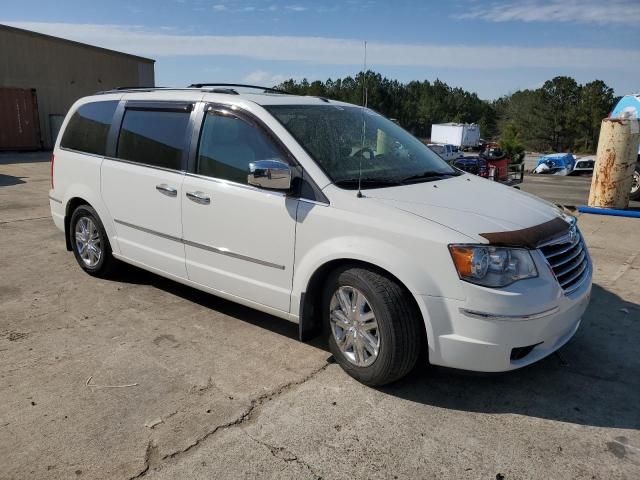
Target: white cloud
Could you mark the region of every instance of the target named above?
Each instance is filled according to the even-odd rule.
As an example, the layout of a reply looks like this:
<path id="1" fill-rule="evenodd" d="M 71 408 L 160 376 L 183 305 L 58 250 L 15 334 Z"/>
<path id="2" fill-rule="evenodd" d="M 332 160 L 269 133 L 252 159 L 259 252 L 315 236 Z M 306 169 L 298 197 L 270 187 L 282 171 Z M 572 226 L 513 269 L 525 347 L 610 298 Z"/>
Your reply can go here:
<path id="1" fill-rule="evenodd" d="M 284 7 L 285 9 L 296 12 L 302 12 L 307 10 L 307 8 L 299 5 L 288 5 Z"/>
<path id="2" fill-rule="evenodd" d="M 214 4 L 212 8 L 214 11 L 223 12 L 228 10 L 227 6 L 223 4 Z"/>
<path id="3" fill-rule="evenodd" d="M 469 19 L 480 19 L 495 22 L 511 22 L 515 21 L 532 22 L 555 22 L 601 24 L 617 24 L 637 27 L 640 23 L 640 2 L 636 0 L 527 0 L 518 2 L 504 2 L 495 3 L 488 7 L 480 6 L 458 16 L 458 18 Z"/>
<path id="4" fill-rule="evenodd" d="M 10 25 L 112 49 L 145 56 L 157 57 L 168 56 L 234 56 L 266 61 L 285 61 L 321 65 L 349 65 L 358 66 L 362 63 L 363 45 L 359 40 L 319 37 L 181 35 L 172 34 L 159 29 L 151 30 L 138 26 L 27 22 L 5 22 Z M 368 64 L 374 69 L 385 66 L 442 67 L 478 69 L 520 68 L 603 69 L 631 72 L 637 76 L 640 70 L 640 50 L 561 47 L 522 47 L 499 45 L 494 46 L 425 44 L 406 44 L 369 41 L 367 45 Z"/>
<path id="5" fill-rule="evenodd" d="M 290 76 L 279 74 L 275 74 L 261 70 L 257 70 L 250 73 L 243 78 L 242 81 L 251 84 L 270 86 L 274 86 L 279 84 L 292 77 Z"/>

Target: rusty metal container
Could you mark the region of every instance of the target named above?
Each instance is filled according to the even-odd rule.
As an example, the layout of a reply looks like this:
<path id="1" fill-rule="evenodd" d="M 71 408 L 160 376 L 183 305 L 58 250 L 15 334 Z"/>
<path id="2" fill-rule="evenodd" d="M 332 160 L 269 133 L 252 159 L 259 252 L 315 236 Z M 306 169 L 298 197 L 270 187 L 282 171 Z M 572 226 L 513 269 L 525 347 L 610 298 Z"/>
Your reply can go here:
<path id="1" fill-rule="evenodd" d="M 633 174 L 637 158 L 638 146 L 640 139 L 638 123 L 637 119 L 627 119 L 607 118 L 602 121 L 597 152 L 597 159 L 595 164 L 588 204 L 591 207 L 623 209 L 628 207 Z"/>
<path id="2" fill-rule="evenodd" d="M 35 89 L 7 88 L 0 88 L 0 150 L 36 150 L 42 148 L 38 110 L 37 97 Z"/>

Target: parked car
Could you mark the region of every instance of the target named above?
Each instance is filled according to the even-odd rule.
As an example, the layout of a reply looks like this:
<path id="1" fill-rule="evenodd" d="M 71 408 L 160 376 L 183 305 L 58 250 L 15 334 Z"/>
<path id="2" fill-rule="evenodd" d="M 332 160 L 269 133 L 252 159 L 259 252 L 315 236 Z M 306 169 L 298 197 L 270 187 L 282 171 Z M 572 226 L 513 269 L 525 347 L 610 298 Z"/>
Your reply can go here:
<path id="1" fill-rule="evenodd" d="M 469 156 L 471 157 L 463 157 L 449 162 L 452 166 L 471 174 L 477 175 L 486 179 L 489 175 L 489 167 L 487 161 L 482 158 Z"/>
<path id="2" fill-rule="evenodd" d="M 454 160 L 458 158 L 463 158 L 464 154 L 459 148 L 454 145 L 450 144 L 441 144 L 429 143 L 428 147 L 446 161 Z"/>
<path id="3" fill-rule="evenodd" d="M 574 154 L 575 163 L 570 175 L 593 174 L 595 164 L 596 156 L 576 157 Z"/>
<path id="4" fill-rule="evenodd" d="M 560 348 L 574 335 L 589 301 L 593 265 L 574 218 L 538 198 L 454 169 L 408 132 L 370 109 L 331 100 L 281 94 L 269 89 L 200 84 L 194 88 L 113 90 L 78 100 L 67 114 L 52 155 L 50 205 L 53 221 L 65 234 L 67 246 L 85 273 L 107 277 L 123 261 L 193 287 L 297 323 L 302 341 L 324 332 L 336 361 L 353 377 L 367 385 L 381 385 L 405 376 L 424 353 L 430 363 L 461 369 L 490 372 L 512 370 L 533 363 Z"/>

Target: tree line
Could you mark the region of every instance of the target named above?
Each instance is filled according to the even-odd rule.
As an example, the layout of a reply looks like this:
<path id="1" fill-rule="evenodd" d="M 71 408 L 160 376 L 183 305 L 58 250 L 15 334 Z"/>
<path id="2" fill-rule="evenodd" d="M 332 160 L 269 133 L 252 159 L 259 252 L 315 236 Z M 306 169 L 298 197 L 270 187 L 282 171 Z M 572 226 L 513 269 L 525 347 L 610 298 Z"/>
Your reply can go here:
<path id="1" fill-rule="evenodd" d="M 280 84 L 278 88 L 294 94 L 324 97 L 356 104 L 363 104 L 363 86 L 366 86 L 369 107 L 394 120 L 419 138 L 429 138 L 432 124 L 449 122 L 478 123 L 485 140 L 504 141 L 529 150 L 587 152 L 596 150 L 601 120 L 609 114 L 617 100 L 612 89 L 599 79 L 580 85 L 571 77 L 559 76 L 545 82 L 540 88 L 520 90 L 492 101 L 481 100 L 476 94 L 457 87 L 452 87 L 441 81 L 412 81 L 404 83 L 384 77 L 379 73 L 368 71 L 343 78 L 314 81 L 290 79 Z"/>

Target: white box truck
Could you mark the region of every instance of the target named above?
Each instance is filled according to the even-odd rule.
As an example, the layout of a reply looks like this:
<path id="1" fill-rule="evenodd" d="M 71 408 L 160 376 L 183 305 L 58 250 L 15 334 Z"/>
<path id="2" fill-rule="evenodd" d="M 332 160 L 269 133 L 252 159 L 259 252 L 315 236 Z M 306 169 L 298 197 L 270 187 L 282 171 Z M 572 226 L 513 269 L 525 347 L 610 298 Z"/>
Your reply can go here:
<path id="1" fill-rule="evenodd" d="M 478 146 L 480 142 L 480 127 L 476 124 L 448 123 L 442 124 L 433 124 L 431 134 L 431 143 L 451 144 L 461 148 L 474 147 Z"/>

